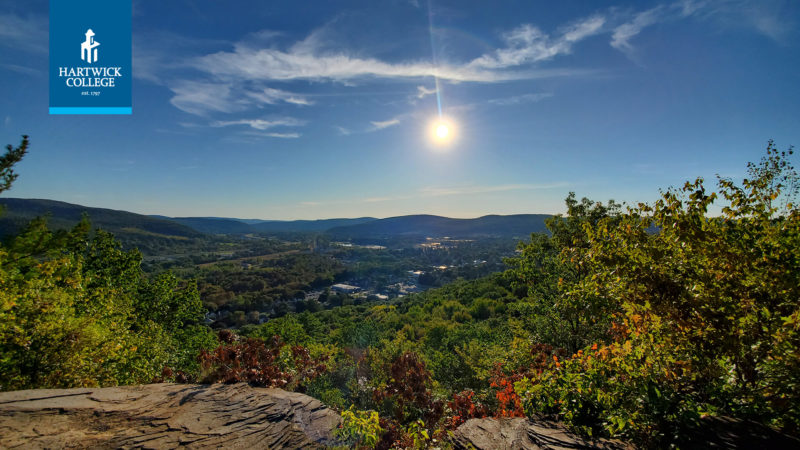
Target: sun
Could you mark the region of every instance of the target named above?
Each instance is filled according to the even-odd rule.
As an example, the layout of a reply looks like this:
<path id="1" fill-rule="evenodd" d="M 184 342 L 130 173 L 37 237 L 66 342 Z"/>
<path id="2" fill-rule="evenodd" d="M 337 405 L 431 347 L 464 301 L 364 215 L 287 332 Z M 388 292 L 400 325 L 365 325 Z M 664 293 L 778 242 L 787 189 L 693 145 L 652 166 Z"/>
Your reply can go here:
<path id="1" fill-rule="evenodd" d="M 436 129 L 436 135 L 437 139 L 443 140 L 448 138 L 449 132 L 449 127 L 445 124 L 439 124 Z"/>
<path id="2" fill-rule="evenodd" d="M 438 146 L 444 146 L 452 143 L 455 137 L 455 127 L 452 121 L 445 118 L 437 118 L 432 121 L 429 129 L 432 142 Z"/>

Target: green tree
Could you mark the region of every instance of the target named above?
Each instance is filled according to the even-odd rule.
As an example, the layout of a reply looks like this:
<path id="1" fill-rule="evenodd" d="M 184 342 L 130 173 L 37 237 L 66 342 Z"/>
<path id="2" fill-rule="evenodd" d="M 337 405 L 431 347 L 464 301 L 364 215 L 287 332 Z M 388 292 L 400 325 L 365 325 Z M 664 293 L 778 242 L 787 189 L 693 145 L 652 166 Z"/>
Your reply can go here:
<path id="1" fill-rule="evenodd" d="M 29 141 L 27 135 L 23 135 L 20 145 L 15 148 L 10 144 L 6 146 L 7 151 L 4 155 L 0 157 L 0 193 L 10 189 L 14 181 L 17 179 L 18 175 L 13 170 L 13 166 L 23 158 L 27 152 Z"/>
<path id="2" fill-rule="evenodd" d="M 587 298 L 603 298 L 613 319 L 610 344 L 583 348 L 568 361 L 555 361 L 548 369 L 517 387 L 529 413 L 555 413 L 573 424 L 632 438 L 651 446 L 680 439 L 682 427 L 693 426 L 702 414 L 719 414 L 758 419 L 796 431 L 800 423 L 800 303 L 800 214 L 794 202 L 798 177 L 789 160 L 792 150 L 781 152 L 770 142 L 763 160 L 748 165 L 748 176 L 741 184 L 719 177 L 718 192 L 707 192 L 702 178 L 664 192 L 653 205 L 641 204 L 616 218 L 602 219 L 586 230 L 586 246 L 574 246 L 565 253 L 586 266 L 587 276 L 565 295 L 578 301 Z M 709 207 L 720 198 L 725 202 L 720 215 L 709 214 Z"/>
<path id="3" fill-rule="evenodd" d="M 571 191 L 566 200 L 567 216 L 556 215 L 545 222 L 550 234 L 532 233 L 530 242 L 520 244 L 518 256 L 505 260 L 511 269 L 505 273 L 515 289 L 523 292 L 526 301 L 512 305 L 512 310 L 518 318 L 522 328 L 530 332 L 534 340 L 574 351 L 595 340 L 604 338 L 608 325 L 608 306 L 603 299 L 593 296 L 572 296 L 568 294 L 586 281 L 590 268 L 575 254 L 575 250 L 588 247 L 588 231 L 602 220 L 618 221 L 621 206 L 612 200 L 604 204 L 583 198 L 579 202 Z"/>
<path id="4" fill-rule="evenodd" d="M 100 230 L 93 232 L 87 217 L 69 231 L 50 231 L 44 218 L 35 219 L 19 234 L 0 247 L 0 390 L 49 387 L 95 386 L 149 382 L 160 375 L 165 365 L 184 371 L 197 370 L 195 359 L 201 348 L 210 348 L 216 341 L 209 329 L 200 323 L 204 313 L 195 284 L 191 283 L 182 286 L 171 273 L 162 274 L 150 281 L 145 278 L 141 268 L 142 254 L 136 250 L 124 251 L 111 234 Z M 11 167 L 27 152 L 27 137 L 23 137 L 23 143 L 0 159 L 1 190 L 7 189 L 16 177 Z"/>

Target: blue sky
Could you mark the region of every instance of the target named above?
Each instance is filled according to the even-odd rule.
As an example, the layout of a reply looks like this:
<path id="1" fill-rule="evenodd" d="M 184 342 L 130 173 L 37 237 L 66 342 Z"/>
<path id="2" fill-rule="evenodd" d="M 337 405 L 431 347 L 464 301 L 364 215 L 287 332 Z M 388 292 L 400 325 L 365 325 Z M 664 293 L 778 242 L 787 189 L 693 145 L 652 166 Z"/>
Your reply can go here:
<path id="1" fill-rule="evenodd" d="M 707 0 L 611 2 L 467 1 L 350 1 L 288 2 L 187 0 L 133 1 L 133 116 L 48 116 L 48 1 L 0 1 L 0 143 L 17 143 L 21 134 L 31 135 L 31 151 L 18 168 L 21 177 L 7 196 L 50 199 L 151 214 L 281 219 L 371 216 L 382 217 L 418 213 L 463 217 L 497 214 L 561 212 L 568 191 L 599 200 L 652 201 L 660 189 L 700 176 L 743 176 L 746 162 L 759 159 L 770 137 L 782 148 L 800 144 L 800 2 L 769 0 Z M 437 100 L 454 129 L 455 141 L 444 147 L 431 144 L 429 128 L 439 114 Z"/>

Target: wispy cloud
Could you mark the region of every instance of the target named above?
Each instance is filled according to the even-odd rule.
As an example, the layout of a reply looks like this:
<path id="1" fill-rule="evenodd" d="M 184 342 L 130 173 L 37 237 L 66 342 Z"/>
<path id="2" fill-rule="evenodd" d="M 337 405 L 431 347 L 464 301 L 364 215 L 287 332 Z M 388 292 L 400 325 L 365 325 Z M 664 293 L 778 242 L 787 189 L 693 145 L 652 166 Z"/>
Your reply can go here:
<path id="1" fill-rule="evenodd" d="M 637 14 L 636 13 L 631 21 L 622 24 L 614 29 L 611 40 L 610 45 L 615 48 L 622 51 L 628 51 L 632 50 L 630 39 L 639 34 L 645 28 L 661 21 L 667 17 L 666 13 L 669 9 L 662 5 Z"/>
<path id="2" fill-rule="evenodd" d="M 794 2 L 785 0 L 685 0 L 693 9 L 690 13 L 705 20 L 711 20 L 726 28 L 749 28 L 778 42 L 788 42 L 797 32 L 797 22 L 792 20 L 793 15 L 789 13 L 789 9 Z"/>
<path id="3" fill-rule="evenodd" d="M 339 126 L 334 127 L 336 128 L 340 135 L 345 136 L 349 135 L 353 132 L 347 128 Z"/>
<path id="4" fill-rule="evenodd" d="M 41 70 L 19 65 L 13 64 L 8 64 L 4 63 L 0 65 L 0 67 L 19 73 L 27 75 L 40 76 L 44 75 L 44 72 Z"/>
<path id="5" fill-rule="evenodd" d="M 302 134 L 294 132 L 290 132 L 292 133 L 267 133 L 261 134 L 262 136 L 274 138 L 287 139 L 293 139 L 300 138 Z"/>
<path id="6" fill-rule="evenodd" d="M 374 121 L 370 122 L 373 126 L 372 130 L 375 131 L 380 130 L 400 124 L 400 119 L 394 118 L 386 121 Z"/>
<path id="7" fill-rule="evenodd" d="M 500 106 L 504 106 L 521 104 L 526 103 L 534 103 L 553 96 L 553 93 L 529 93 L 531 94 L 526 94 L 502 98 L 492 99 L 488 100 L 488 103 Z"/>
<path id="8" fill-rule="evenodd" d="M 560 35 L 553 37 L 543 32 L 537 27 L 527 24 L 522 25 L 503 35 L 507 46 L 488 54 L 483 55 L 470 62 L 467 67 L 473 69 L 505 69 L 538 62 L 551 59 L 560 54 L 570 53 L 574 44 L 601 31 L 606 20 L 603 16 L 594 16 L 574 23 L 562 29 Z"/>
<path id="9" fill-rule="evenodd" d="M 298 105 L 307 106 L 315 103 L 304 96 L 290 92 L 272 88 L 264 88 L 259 91 L 251 92 L 246 92 L 246 95 L 260 102 L 271 105 L 283 102 Z"/>
<path id="10" fill-rule="evenodd" d="M 199 54 L 190 39 L 168 39 L 190 56 L 178 61 L 166 57 L 162 51 L 137 44 L 135 75 L 140 78 L 168 86 L 173 93 L 171 104 L 187 113 L 203 116 L 243 112 L 280 104 L 307 106 L 315 103 L 309 96 L 276 88 L 271 84 L 296 80 L 319 81 L 352 84 L 364 79 L 403 79 L 414 80 L 434 76 L 445 81 L 491 83 L 515 80 L 584 75 L 592 71 L 583 69 L 551 68 L 539 67 L 539 63 L 570 52 L 576 43 L 601 31 L 605 23 L 605 17 L 596 15 L 572 23 L 559 29 L 552 36 L 529 24 L 519 26 L 503 34 L 503 46 L 467 61 L 436 64 L 427 60 L 386 61 L 362 55 L 357 49 L 345 49 L 332 44 L 326 26 L 314 31 L 305 38 L 283 49 L 275 45 L 276 33 L 269 31 L 251 34 L 234 44 L 232 49 Z M 436 89 L 418 85 L 415 96 L 418 100 L 436 93 Z M 171 78 L 163 73 L 173 70 L 181 71 L 181 77 Z M 372 131 L 396 124 L 375 122 Z M 186 69 L 199 71 L 200 76 L 186 77 Z M 218 47 L 219 41 L 203 42 L 204 47 Z"/>
<path id="11" fill-rule="evenodd" d="M 265 130 L 281 126 L 290 126 L 294 127 L 303 125 L 307 122 L 289 117 L 284 118 L 279 118 L 270 120 L 264 119 L 245 119 L 226 121 L 218 121 L 210 123 L 212 127 L 223 127 L 239 125 L 245 125 L 257 130 Z"/>
<path id="12" fill-rule="evenodd" d="M 426 197 L 439 196 L 462 195 L 472 195 L 499 192 L 503 192 L 521 190 L 536 190 L 560 188 L 568 186 L 567 182 L 559 182 L 548 184 L 513 184 L 499 185 L 477 186 L 443 187 L 428 187 L 420 189 L 420 196 Z"/>
<path id="13" fill-rule="evenodd" d="M 257 90 L 246 89 L 234 82 L 192 81 L 184 80 L 173 83 L 170 88 L 174 94 L 170 102 L 176 107 L 186 112 L 197 115 L 206 116 L 212 113 L 230 113 L 262 108 L 266 105 L 274 105 L 280 103 L 285 103 L 304 106 L 312 105 L 314 102 L 299 94 L 271 88 L 264 88 Z"/>
<path id="14" fill-rule="evenodd" d="M 716 23 L 726 28 L 739 27 L 748 27 L 777 41 L 782 41 L 793 30 L 793 25 L 782 13 L 788 2 L 781 0 L 679 0 L 674 2 L 661 4 L 647 10 L 631 14 L 624 18 L 622 22 L 613 28 L 610 45 L 619 50 L 629 54 L 635 49 L 630 41 L 648 27 L 658 24 L 692 17 L 703 21 Z"/>
<path id="15" fill-rule="evenodd" d="M 33 16 L 23 17 L 8 13 L 0 13 L 0 46 L 8 47 L 26 51 L 33 51 L 39 53 L 46 53 L 48 50 L 48 22 L 45 16 Z"/>
<path id="16" fill-rule="evenodd" d="M 506 46 L 462 64 L 436 64 L 424 61 L 389 62 L 367 57 L 362 57 L 340 49 L 330 50 L 330 43 L 320 37 L 320 32 L 314 32 L 305 39 L 284 50 L 239 44 L 231 51 L 222 51 L 200 57 L 188 62 L 192 67 L 220 79 L 281 80 L 324 80 L 342 82 L 363 78 L 417 78 L 435 76 L 441 79 L 460 82 L 489 82 L 557 76 L 561 76 L 576 72 L 564 69 L 551 70 L 521 67 L 570 52 L 573 45 L 579 41 L 598 32 L 606 20 L 600 16 L 593 16 L 563 28 L 556 37 L 551 37 L 531 25 L 523 25 L 503 35 Z"/>
<path id="17" fill-rule="evenodd" d="M 183 80 L 177 83 L 170 88 L 173 91 L 174 95 L 170 101 L 172 105 L 188 113 L 203 116 L 207 115 L 211 112 L 215 112 L 230 113 L 243 110 L 244 106 L 231 100 L 232 96 L 231 85 L 222 83 Z"/>
<path id="18" fill-rule="evenodd" d="M 436 94 L 437 90 L 434 88 L 430 89 L 425 87 L 426 86 L 417 86 L 417 92 L 415 97 L 418 99 L 421 99 L 429 95 Z"/>
<path id="19" fill-rule="evenodd" d="M 291 82 L 326 82 L 352 86 L 375 80 L 404 80 L 415 83 L 416 89 L 411 98 L 412 102 L 436 93 L 436 89 L 418 83 L 424 78 L 437 77 L 440 81 L 454 83 L 496 83 L 520 80 L 593 75 L 600 71 L 583 68 L 555 67 L 553 62 L 561 56 L 571 54 L 580 43 L 594 36 L 607 35 L 612 47 L 633 56 L 635 38 L 656 24 L 688 18 L 726 24 L 741 23 L 773 37 L 784 35 L 791 25 L 781 20 L 781 0 L 677 0 L 639 11 L 610 8 L 568 23 L 552 31 L 545 31 L 531 23 L 523 23 L 500 34 L 501 44 L 469 59 L 434 62 L 426 55 L 416 59 L 388 60 L 371 56 L 362 49 L 341 45 L 341 37 L 333 29 L 335 21 L 311 32 L 304 39 L 285 45 L 286 37 L 270 30 L 251 33 L 231 45 L 211 41 L 204 43 L 205 51 L 198 52 L 187 39 L 181 48 L 191 48 L 183 59 L 170 62 L 166 56 L 156 57 L 158 50 L 149 49 L 137 54 L 138 76 L 166 84 L 173 92 L 171 103 L 187 113 L 204 116 L 250 111 L 286 104 L 301 107 L 310 106 L 327 94 L 318 92 L 312 95 L 280 89 Z M 492 104 L 507 105 L 541 100 L 545 97 L 533 95 L 528 97 L 497 99 Z M 180 76 L 171 78 L 155 74 L 153 67 L 180 70 Z M 383 129 L 376 121 L 372 130 Z"/>
<path id="20" fill-rule="evenodd" d="M 371 203 L 392 202 L 404 200 L 410 200 L 434 197 L 487 194 L 489 193 L 504 192 L 526 190 L 535 190 L 554 189 L 568 187 L 570 183 L 562 182 L 557 182 L 548 184 L 521 184 L 487 185 L 454 186 L 448 187 L 425 187 L 410 193 L 405 194 L 381 196 L 376 196 L 354 199 L 346 199 L 330 201 L 308 201 L 299 203 L 302 206 L 311 206 L 334 205 L 360 203 Z"/>

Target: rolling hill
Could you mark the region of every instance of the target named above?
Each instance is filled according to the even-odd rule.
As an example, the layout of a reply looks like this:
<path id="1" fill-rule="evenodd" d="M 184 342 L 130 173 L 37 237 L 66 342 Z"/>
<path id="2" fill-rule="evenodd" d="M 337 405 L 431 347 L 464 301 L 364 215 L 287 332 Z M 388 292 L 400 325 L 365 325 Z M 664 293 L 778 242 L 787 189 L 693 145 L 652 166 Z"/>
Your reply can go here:
<path id="1" fill-rule="evenodd" d="M 260 233 L 289 233 L 324 232 L 331 228 L 354 225 L 376 220 L 375 218 L 367 217 L 348 219 L 337 218 L 333 219 L 284 221 L 276 220 L 242 219 L 214 217 L 181 217 L 151 216 L 170 220 L 191 227 L 198 231 L 211 234 L 237 234 Z"/>
<path id="2" fill-rule="evenodd" d="M 417 237 L 429 236 L 462 238 L 489 237 L 508 237 L 525 238 L 532 232 L 545 232 L 544 220 L 551 216 L 541 214 L 491 215 L 470 219 L 459 219 L 430 215 L 412 215 L 378 219 L 367 217 L 348 219 L 301 220 L 287 221 L 224 218 L 218 217 L 181 217 L 151 216 L 116 210 L 89 207 L 51 200 L 6 198 L 0 201 L 5 210 L 0 217 L 0 237 L 16 233 L 34 217 L 48 215 L 50 225 L 57 229 L 64 229 L 74 226 L 81 218 L 84 213 L 88 214 L 94 226 L 113 232 L 125 243 L 132 245 L 142 245 L 143 241 L 177 241 L 202 240 L 208 238 L 210 234 L 223 234 L 240 235 L 252 233 L 271 233 L 324 232 L 337 239 L 360 238 Z"/>
<path id="3" fill-rule="evenodd" d="M 429 236 L 470 237 L 514 237 L 523 238 L 529 236 L 533 232 L 546 232 L 544 221 L 551 215 L 535 214 L 521 214 L 519 215 L 489 215 L 472 219 L 457 219 L 431 215 L 414 215 L 377 219 L 369 222 L 347 226 L 333 228 L 327 231 L 331 236 L 345 238 L 374 238 L 396 236 Z"/>
<path id="4" fill-rule="evenodd" d="M 112 232 L 123 244 L 126 248 L 139 248 L 145 254 L 155 254 L 167 251 L 180 252 L 200 245 L 208 237 L 198 230 L 171 220 L 117 210 L 89 207 L 57 201 L 39 199 L 0 198 L 0 204 L 3 210 L 0 214 L 0 239 L 19 233 L 35 217 L 48 216 L 48 223 L 51 229 L 69 229 L 80 221 L 84 213 L 88 215 L 94 228 L 100 228 Z"/>

